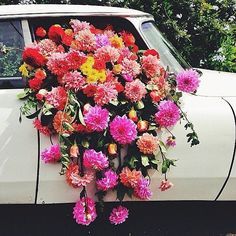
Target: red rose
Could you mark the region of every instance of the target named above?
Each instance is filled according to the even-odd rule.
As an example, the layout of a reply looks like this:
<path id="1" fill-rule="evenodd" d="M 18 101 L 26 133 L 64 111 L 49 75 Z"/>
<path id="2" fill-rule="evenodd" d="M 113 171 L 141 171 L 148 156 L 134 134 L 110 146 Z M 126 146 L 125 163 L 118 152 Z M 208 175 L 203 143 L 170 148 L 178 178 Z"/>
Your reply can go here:
<path id="1" fill-rule="evenodd" d="M 37 37 L 44 38 L 46 35 L 46 31 L 43 27 L 39 27 L 35 30 L 37 31 L 35 32 Z"/>
<path id="2" fill-rule="evenodd" d="M 64 38 L 65 33 L 63 29 L 60 25 L 53 25 L 49 28 L 48 35 L 49 39 L 53 40 L 54 42 L 58 44 L 61 43 L 63 36 Z"/>
<path id="3" fill-rule="evenodd" d="M 160 58 L 159 53 L 154 49 L 149 49 L 145 51 L 143 55 L 146 56 L 150 55 L 155 56 L 157 56 L 158 60 Z"/>
<path id="4" fill-rule="evenodd" d="M 22 58 L 23 56 L 23 61 L 27 64 L 33 67 L 39 67 L 43 66 L 46 62 L 46 60 L 44 56 L 40 53 L 38 49 L 34 48 L 25 48 L 25 50 L 23 52 Z"/>

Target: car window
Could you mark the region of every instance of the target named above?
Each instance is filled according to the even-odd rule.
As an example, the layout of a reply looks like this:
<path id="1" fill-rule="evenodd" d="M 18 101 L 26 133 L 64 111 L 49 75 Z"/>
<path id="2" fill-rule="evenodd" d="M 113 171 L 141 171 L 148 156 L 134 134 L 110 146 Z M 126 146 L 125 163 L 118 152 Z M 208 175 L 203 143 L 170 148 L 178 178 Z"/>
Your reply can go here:
<path id="1" fill-rule="evenodd" d="M 0 88 L 17 88 L 22 87 L 23 83 L 19 70 L 19 68 L 21 61 L 22 50 L 24 46 L 24 40 L 22 26 L 20 20 L 5 20 L 0 22 Z"/>
<path id="2" fill-rule="evenodd" d="M 162 64 L 167 67 L 168 65 L 169 67 L 171 72 L 178 72 L 182 70 L 183 69 L 190 68 L 190 65 L 186 62 L 184 60 L 171 43 L 167 40 L 166 40 L 158 29 L 155 24 L 155 22 L 149 21 L 145 22 L 141 25 L 141 27 L 142 33 L 150 46 L 151 47 L 155 49 L 159 52 Z"/>

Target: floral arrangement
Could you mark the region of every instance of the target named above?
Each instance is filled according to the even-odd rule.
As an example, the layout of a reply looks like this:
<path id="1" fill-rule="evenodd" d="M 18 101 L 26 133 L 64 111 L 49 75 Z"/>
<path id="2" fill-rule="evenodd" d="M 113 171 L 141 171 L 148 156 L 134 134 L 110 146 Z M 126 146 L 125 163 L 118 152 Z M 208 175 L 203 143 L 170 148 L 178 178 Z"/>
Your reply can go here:
<path id="1" fill-rule="evenodd" d="M 72 19 L 67 27 L 52 25 L 46 31 L 42 26 L 36 29 L 37 42 L 26 47 L 23 52 L 23 63 L 19 69 L 26 81 L 26 89 L 17 97 L 25 100 L 20 113 L 33 120 L 34 127 L 42 134 L 47 136 L 58 135 L 58 143 L 51 146 L 41 152 L 41 158 L 46 163 L 53 163 L 60 162 L 62 166 L 60 174 L 65 175 L 65 181 L 73 188 L 80 190 L 80 198 L 73 209 L 73 216 L 78 224 L 88 225 L 95 220 L 97 216 L 94 196 L 87 196 L 86 187 L 90 184 L 96 182 L 98 200 L 101 204 L 105 195 L 110 191 L 116 191 L 120 205 L 112 210 L 109 219 L 111 223 L 116 225 L 124 222 L 128 218 L 129 210 L 121 204 L 125 195 L 142 200 L 148 200 L 152 195 L 149 185 L 150 181 L 148 174 L 149 169 L 155 169 L 164 175 L 159 187 L 163 192 L 174 185 L 167 180 L 167 172 L 176 161 L 167 158 L 166 153 L 167 148 L 176 144 L 175 137 L 170 130 L 180 119 L 186 120 L 185 128 L 191 131 L 187 136 L 191 146 L 199 143 L 198 138 L 193 126 L 181 108 L 181 100 L 182 92 L 194 93 L 198 87 L 199 83 L 198 73 L 191 69 L 183 71 L 176 75 L 171 74 L 161 66 L 158 52 L 154 49 L 140 50 L 136 44 L 134 36 L 127 31 L 115 32 L 110 25 L 103 29 L 98 29 L 87 22 Z M 163 139 L 160 133 L 164 130 L 169 134 L 167 139 Z M 36 107 L 36 112 L 32 112 Z"/>

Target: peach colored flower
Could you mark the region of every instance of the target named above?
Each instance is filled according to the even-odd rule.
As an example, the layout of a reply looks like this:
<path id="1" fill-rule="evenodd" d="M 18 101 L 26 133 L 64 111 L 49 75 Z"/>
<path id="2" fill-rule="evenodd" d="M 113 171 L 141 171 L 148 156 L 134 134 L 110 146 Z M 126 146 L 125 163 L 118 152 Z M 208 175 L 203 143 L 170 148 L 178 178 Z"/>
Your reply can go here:
<path id="1" fill-rule="evenodd" d="M 136 143 L 140 151 L 145 154 L 152 154 L 157 150 L 158 146 L 158 138 L 153 136 L 152 134 L 145 133 L 138 139 L 137 143 Z"/>
<path id="2" fill-rule="evenodd" d="M 72 117 L 71 117 L 65 113 L 61 111 L 58 111 L 54 117 L 53 122 L 53 126 L 57 133 L 70 133 L 73 131 L 70 129 L 66 130 L 63 126 L 63 123 L 68 123 L 69 125 L 72 121 Z"/>
<path id="3" fill-rule="evenodd" d="M 122 171 L 119 176 L 120 176 L 120 180 L 123 185 L 127 187 L 130 187 L 135 188 L 139 180 L 142 176 L 142 175 L 141 171 L 139 171 L 135 170 L 135 169 L 131 171 L 128 167 L 124 167 L 122 170 Z"/>

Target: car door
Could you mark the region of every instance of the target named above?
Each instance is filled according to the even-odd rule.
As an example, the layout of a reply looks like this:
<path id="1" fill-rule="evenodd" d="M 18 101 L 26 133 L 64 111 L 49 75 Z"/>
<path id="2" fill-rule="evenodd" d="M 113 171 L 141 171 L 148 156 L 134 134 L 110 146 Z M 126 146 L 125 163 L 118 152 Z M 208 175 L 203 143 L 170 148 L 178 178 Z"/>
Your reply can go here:
<path id="1" fill-rule="evenodd" d="M 19 121 L 20 107 L 23 103 L 17 99 L 17 94 L 23 90 L 23 82 L 18 71 L 21 61 L 22 50 L 25 44 L 31 41 L 27 20 L 10 19 L 12 20 L 4 19 L 0 21 L 0 95 L 0 204 L 5 203 L 34 203 L 35 199 L 37 172 L 38 158 L 38 142 L 37 133 L 32 124 L 32 120 L 30 120 L 23 118 L 21 124 Z"/>

